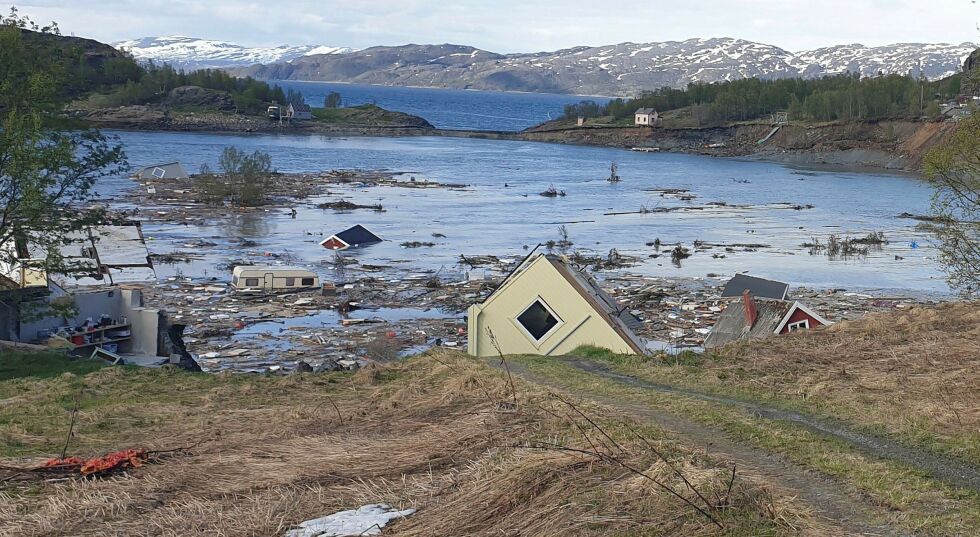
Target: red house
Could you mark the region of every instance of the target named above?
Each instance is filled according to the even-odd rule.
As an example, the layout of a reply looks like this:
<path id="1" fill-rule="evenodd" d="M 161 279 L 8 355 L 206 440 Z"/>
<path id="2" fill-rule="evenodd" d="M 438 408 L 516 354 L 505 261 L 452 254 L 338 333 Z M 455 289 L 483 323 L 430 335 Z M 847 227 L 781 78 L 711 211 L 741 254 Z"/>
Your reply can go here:
<path id="1" fill-rule="evenodd" d="M 810 329 L 833 324 L 800 302 L 791 300 L 783 300 L 754 298 L 747 289 L 739 300 L 731 302 L 720 316 L 706 340 L 704 346 L 708 348 L 718 347 L 734 341 L 752 338 L 760 338 L 788 333 L 793 331 Z"/>

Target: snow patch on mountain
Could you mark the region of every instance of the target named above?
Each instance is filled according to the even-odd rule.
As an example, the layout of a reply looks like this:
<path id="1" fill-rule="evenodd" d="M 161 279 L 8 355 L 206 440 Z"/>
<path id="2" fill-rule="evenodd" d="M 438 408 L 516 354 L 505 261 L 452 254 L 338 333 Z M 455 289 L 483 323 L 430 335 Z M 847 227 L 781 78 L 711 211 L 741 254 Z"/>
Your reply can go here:
<path id="1" fill-rule="evenodd" d="M 165 36 L 163 37 L 149 37 L 112 43 L 113 47 L 127 51 L 138 60 L 170 64 L 176 67 L 189 70 L 209 68 L 243 67 L 256 64 L 288 62 L 309 55 L 346 54 L 355 50 L 350 48 L 319 45 L 305 45 L 297 46 L 283 45 L 275 47 L 247 47 L 229 42 L 182 36 Z"/>

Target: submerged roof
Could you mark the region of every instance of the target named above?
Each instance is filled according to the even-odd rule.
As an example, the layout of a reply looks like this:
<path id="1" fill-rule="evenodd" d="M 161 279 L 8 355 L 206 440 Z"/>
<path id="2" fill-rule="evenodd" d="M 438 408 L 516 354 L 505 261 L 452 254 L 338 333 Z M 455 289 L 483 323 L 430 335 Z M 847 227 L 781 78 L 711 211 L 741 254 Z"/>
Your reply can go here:
<path id="1" fill-rule="evenodd" d="M 382 242 L 382 239 L 362 225 L 359 224 L 338 233 L 333 236 L 339 239 L 350 246 L 354 246 L 370 244 Z"/>
<path id="2" fill-rule="evenodd" d="M 788 301 L 759 298 L 753 298 L 756 304 L 757 314 L 755 322 L 751 328 L 746 327 L 745 308 L 744 301 L 732 301 L 719 317 L 705 341 L 705 349 L 719 346 L 742 339 L 765 337 L 773 334 L 796 303 Z"/>
<path id="3" fill-rule="evenodd" d="M 180 179 L 190 177 L 179 162 L 158 164 L 145 167 L 135 172 L 133 176 L 140 179 Z"/>
<path id="4" fill-rule="evenodd" d="M 782 282 L 760 278 L 743 274 L 737 274 L 727 282 L 722 294 L 723 298 L 741 297 L 747 289 L 752 296 L 759 298 L 767 298 L 779 300 L 785 300 L 788 294 L 789 284 Z"/>

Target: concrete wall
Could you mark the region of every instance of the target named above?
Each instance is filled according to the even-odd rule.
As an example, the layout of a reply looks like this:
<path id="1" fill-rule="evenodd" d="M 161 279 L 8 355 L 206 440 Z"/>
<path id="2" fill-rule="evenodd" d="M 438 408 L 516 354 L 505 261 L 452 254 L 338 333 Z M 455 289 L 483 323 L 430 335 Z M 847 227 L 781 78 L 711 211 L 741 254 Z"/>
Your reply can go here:
<path id="1" fill-rule="evenodd" d="M 468 352 L 475 356 L 493 356 L 497 354 L 486 331 L 487 327 L 491 329 L 503 354 L 564 355 L 583 345 L 590 345 L 608 349 L 618 354 L 634 354 L 632 348 L 608 323 L 551 264 L 544 256 L 539 256 L 519 274 L 513 277 L 483 304 L 471 306 L 468 312 Z M 539 296 L 562 322 L 540 341 L 535 342 L 520 326 L 515 319 Z"/>
<path id="2" fill-rule="evenodd" d="M 131 325 L 132 340 L 118 343 L 120 352 L 143 354 L 156 356 L 158 349 L 160 315 L 159 310 L 142 307 L 142 292 L 137 289 L 125 289 L 113 288 L 94 291 L 76 292 L 70 296 L 79 314 L 69 319 L 50 317 L 20 324 L 20 341 L 32 341 L 38 339 L 38 332 L 45 330 L 52 330 L 65 326 L 78 326 L 89 318 L 97 323 L 102 313 L 120 321 L 125 317 Z"/>
<path id="3" fill-rule="evenodd" d="M 139 290 L 121 289 L 122 296 L 121 305 L 122 315 L 126 316 L 131 326 L 133 336 L 127 352 L 154 356 L 158 355 L 159 341 L 160 310 L 142 307 L 142 296 Z"/>

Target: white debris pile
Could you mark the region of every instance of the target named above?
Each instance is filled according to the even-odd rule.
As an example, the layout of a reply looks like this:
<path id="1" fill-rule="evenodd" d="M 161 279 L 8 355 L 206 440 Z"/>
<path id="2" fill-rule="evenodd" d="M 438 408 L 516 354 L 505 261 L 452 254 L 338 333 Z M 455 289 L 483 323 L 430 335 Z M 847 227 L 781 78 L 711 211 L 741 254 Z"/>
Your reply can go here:
<path id="1" fill-rule="evenodd" d="M 414 513 L 416 509 L 407 509 L 399 511 L 385 504 L 367 504 L 355 510 L 341 511 L 321 518 L 310 520 L 300 523 L 298 528 L 287 531 L 284 537 L 335 537 L 346 536 L 379 535 L 382 529 L 392 520 L 409 516 Z"/>

